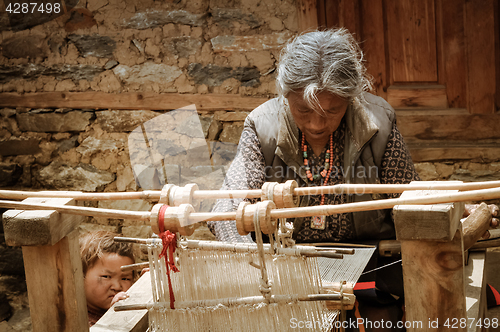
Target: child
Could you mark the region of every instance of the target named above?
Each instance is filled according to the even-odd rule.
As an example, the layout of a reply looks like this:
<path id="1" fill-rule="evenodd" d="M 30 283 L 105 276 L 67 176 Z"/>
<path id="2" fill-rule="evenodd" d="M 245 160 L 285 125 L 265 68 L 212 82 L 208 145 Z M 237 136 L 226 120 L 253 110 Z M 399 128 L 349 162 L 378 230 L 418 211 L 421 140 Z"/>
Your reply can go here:
<path id="1" fill-rule="evenodd" d="M 121 271 L 121 266 L 135 263 L 134 257 L 131 244 L 127 243 L 114 242 L 114 237 L 119 235 L 114 233 L 105 231 L 92 232 L 87 233 L 80 237 L 80 252 L 83 268 L 85 290 L 89 320 L 89 326 L 94 325 L 111 306 L 118 301 L 129 297 L 125 292 L 130 288 L 134 280 L 134 275 L 132 271 L 124 272 Z"/>

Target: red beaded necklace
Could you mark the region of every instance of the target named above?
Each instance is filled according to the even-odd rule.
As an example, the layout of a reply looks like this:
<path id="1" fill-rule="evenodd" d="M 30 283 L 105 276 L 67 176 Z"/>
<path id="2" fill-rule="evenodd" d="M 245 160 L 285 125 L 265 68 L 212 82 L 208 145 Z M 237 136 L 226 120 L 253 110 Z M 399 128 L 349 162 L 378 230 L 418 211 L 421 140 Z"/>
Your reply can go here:
<path id="1" fill-rule="evenodd" d="M 330 136 L 330 141 L 329 148 L 326 152 L 325 157 L 325 164 L 324 168 L 320 173 L 324 179 L 322 183 L 323 186 L 327 184 L 331 174 L 333 166 L 333 132 Z M 318 174 L 312 175 L 311 171 L 307 153 L 307 146 L 305 142 L 305 136 L 302 132 L 301 147 L 303 152 L 304 164 L 306 171 L 306 176 L 311 183 L 312 181 L 318 179 L 319 175 Z M 320 229 L 325 229 L 325 216 L 314 216 L 311 221 L 311 228 Z M 325 199 L 325 194 L 322 194 L 321 199 L 320 205 L 324 205 Z"/>

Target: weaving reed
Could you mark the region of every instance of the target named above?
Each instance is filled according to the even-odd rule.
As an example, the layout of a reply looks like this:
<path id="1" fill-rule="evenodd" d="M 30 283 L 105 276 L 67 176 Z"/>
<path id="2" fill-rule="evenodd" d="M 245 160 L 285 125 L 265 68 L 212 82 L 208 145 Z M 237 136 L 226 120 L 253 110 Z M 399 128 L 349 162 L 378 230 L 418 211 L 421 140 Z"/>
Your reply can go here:
<path id="1" fill-rule="evenodd" d="M 249 263 L 259 264 L 258 253 L 238 253 L 222 250 L 188 249 L 178 248 L 178 258 L 180 272 L 171 274 L 172 289 L 175 295 L 175 309 L 170 309 L 168 278 L 166 272 L 165 260 L 159 259 L 161 244 L 154 243 L 148 246 L 154 302 L 149 308 L 150 331 L 289 331 L 294 330 L 292 320 L 314 322 L 317 331 L 326 331 L 336 314 L 327 310 L 323 301 L 298 301 L 296 297 L 320 293 L 321 283 L 316 258 L 265 254 L 265 259 L 268 276 L 271 281 L 271 303 L 266 303 L 261 291 L 261 271 Z M 281 297 L 283 301 L 273 302 Z M 242 301 L 250 304 L 237 303 Z"/>

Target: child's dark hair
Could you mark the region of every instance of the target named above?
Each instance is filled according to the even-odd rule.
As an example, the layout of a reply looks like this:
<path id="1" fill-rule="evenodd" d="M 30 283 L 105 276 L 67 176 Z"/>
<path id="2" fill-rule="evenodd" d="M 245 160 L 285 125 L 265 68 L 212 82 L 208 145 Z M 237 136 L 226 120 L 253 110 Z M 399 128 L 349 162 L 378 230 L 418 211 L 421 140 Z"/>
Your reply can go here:
<path id="1" fill-rule="evenodd" d="M 79 241 L 80 245 L 80 254 L 82 262 L 84 276 L 86 275 L 87 271 L 93 267 L 98 260 L 102 258 L 103 254 L 110 253 L 115 253 L 119 255 L 131 258 L 134 263 L 135 259 L 133 251 L 132 244 L 114 241 L 114 237 L 119 235 L 115 233 L 107 231 L 95 231 L 86 233 L 81 236 Z"/>

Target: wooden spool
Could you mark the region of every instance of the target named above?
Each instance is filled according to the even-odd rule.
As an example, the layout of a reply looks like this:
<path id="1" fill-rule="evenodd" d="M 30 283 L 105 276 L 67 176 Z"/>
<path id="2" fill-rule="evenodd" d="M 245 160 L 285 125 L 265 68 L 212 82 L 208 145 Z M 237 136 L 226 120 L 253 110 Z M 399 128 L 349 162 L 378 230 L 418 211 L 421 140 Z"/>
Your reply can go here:
<path id="1" fill-rule="evenodd" d="M 193 201 L 193 196 L 194 192 L 198 190 L 197 184 L 188 184 L 183 187 L 181 187 L 171 184 L 166 184 L 162 189 L 160 193 L 160 197 L 158 203 L 165 204 L 172 206 L 179 206 L 182 204 L 189 204 L 194 205 Z"/>
<path id="2" fill-rule="evenodd" d="M 268 201 L 259 202 L 255 204 L 251 204 L 248 202 L 241 202 L 236 212 L 236 223 L 237 229 L 239 234 L 243 236 L 248 234 L 252 231 L 254 231 L 254 214 L 259 213 L 260 225 L 262 233 L 269 235 L 274 233 L 277 227 L 277 219 L 271 217 L 270 211 L 276 208 L 276 206 L 273 201 L 267 200 Z"/>
<path id="3" fill-rule="evenodd" d="M 284 183 L 270 182 L 266 182 L 262 187 L 261 201 L 270 200 L 274 202 L 277 208 L 290 208 L 298 206 L 298 197 L 294 195 L 294 191 L 298 186 L 297 182 L 293 180 L 289 180 Z"/>
<path id="4" fill-rule="evenodd" d="M 163 211 L 164 227 L 164 231 L 168 230 L 174 233 L 177 232 L 184 236 L 188 236 L 193 234 L 194 230 L 193 225 L 189 225 L 188 220 L 191 213 L 195 211 L 193 206 L 189 204 L 182 204 L 179 206 L 169 206 Z M 160 234 L 160 228 L 158 223 L 159 219 L 159 215 L 161 212 L 164 204 L 157 204 L 152 207 L 150 218 L 150 224 L 152 229 L 155 234 Z"/>

